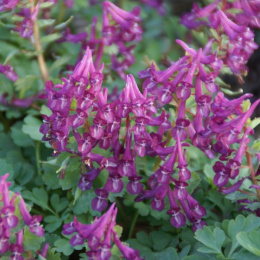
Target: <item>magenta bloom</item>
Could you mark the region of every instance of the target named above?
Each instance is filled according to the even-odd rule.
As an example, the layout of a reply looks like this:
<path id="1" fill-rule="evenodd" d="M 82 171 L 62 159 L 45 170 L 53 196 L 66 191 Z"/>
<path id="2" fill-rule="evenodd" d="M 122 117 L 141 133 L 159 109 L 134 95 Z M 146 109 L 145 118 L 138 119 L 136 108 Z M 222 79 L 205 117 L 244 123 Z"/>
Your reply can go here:
<path id="1" fill-rule="evenodd" d="M 31 216 L 26 207 L 26 205 L 22 197 L 20 195 L 20 201 L 19 206 L 21 214 L 25 223 L 29 228 L 30 232 L 31 232 L 37 236 L 41 237 L 42 236 L 44 235 L 44 230 L 40 224 L 41 219 L 42 221 L 42 216 Z"/>

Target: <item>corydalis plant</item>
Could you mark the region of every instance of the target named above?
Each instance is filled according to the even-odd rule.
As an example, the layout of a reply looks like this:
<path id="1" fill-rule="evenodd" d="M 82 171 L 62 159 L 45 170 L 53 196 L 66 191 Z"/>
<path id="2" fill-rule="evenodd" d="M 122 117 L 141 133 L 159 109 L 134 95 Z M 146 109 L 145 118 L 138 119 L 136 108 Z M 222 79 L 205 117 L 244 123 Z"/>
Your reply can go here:
<path id="1" fill-rule="evenodd" d="M 176 40 L 186 51 L 186 55 L 175 62 L 166 70 L 160 71 L 153 65 L 148 69 L 139 73 L 139 77 L 145 79 L 142 93 L 137 85 L 132 75 L 126 76 L 126 84 L 116 101 L 108 102 L 108 89 L 102 87 L 104 77 L 102 73 L 104 65 L 97 66 L 100 57 L 96 54 L 94 60 L 89 48 L 76 66 L 72 74 L 60 84 L 53 86 L 51 82 L 47 82 L 46 89 L 48 96 L 47 106 L 52 110 L 52 116 L 44 116 L 45 121 L 41 129 L 45 140 L 49 141 L 53 148 L 56 155 L 64 151 L 80 156 L 86 167 L 87 172 L 83 173 L 78 185 L 83 191 L 92 188 L 93 182 L 104 169 L 109 173 L 104 187 L 95 190 L 97 197 L 92 200 L 92 208 L 102 212 L 107 206 L 107 200 L 109 193 L 118 193 L 122 191 L 124 185 L 122 180 L 123 176 L 128 178 L 127 191 L 133 195 L 137 195 L 136 202 L 151 198 L 151 205 L 154 210 L 161 211 L 165 208 L 165 200 L 168 196 L 170 207 L 167 212 L 171 217 L 171 224 L 176 227 L 184 226 L 187 218 L 192 224 L 194 231 L 206 224 L 202 219 L 206 215 L 206 211 L 187 191 L 188 182 L 191 177 L 186 154 L 186 148 L 191 144 L 201 150 L 211 159 L 219 156 L 222 161 L 227 161 L 229 169 L 223 168 L 224 164 L 218 163 L 214 166 L 215 175 L 214 184 L 218 186 L 223 193 L 227 193 L 237 190 L 243 182 L 244 178 L 240 178 L 239 171 L 241 160 L 247 149 L 248 135 L 252 133 L 251 129 L 246 126 L 246 122 L 260 101 L 256 101 L 247 112 L 242 110 L 242 103 L 249 95 L 230 101 L 226 99 L 215 82 L 215 78 L 219 75 L 224 62 L 222 58 L 213 48 L 213 38 L 203 49 L 195 50 L 182 41 Z M 141 184 L 142 176 L 138 173 L 137 157 L 155 157 L 159 158 L 159 164 L 155 165 L 155 171 L 149 178 L 147 186 Z M 136 12 L 127 13 L 105 1 L 104 6 L 104 14 L 108 11 L 117 22 L 130 25 L 135 22 Z M 176 122 L 169 122 L 169 115 L 164 108 L 168 104 L 177 106 L 177 113 Z M 234 143 L 240 143 L 240 147 L 235 156 Z M 236 183 L 226 188 L 230 179 L 235 179 Z M 194 108 L 187 105 L 189 100 L 194 100 Z M 114 28 L 109 26 L 109 36 L 113 35 Z M 100 152 L 109 149 L 109 157 Z M 237 169 L 230 171 L 235 160 Z M 71 143 L 77 142 L 77 149 L 73 149 Z M 125 14 L 126 20 L 122 21 L 120 15 Z M 77 104 L 75 109 L 71 107 L 72 101 Z M 240 139 L 241 132 L 245 137 Z M 133 34 L 131 38 L 137 35 Z"/>
<path id="2" fill-rule="evenodd" d="M 134 250 L 121 242 L 115 230 L 117 212 L 117 208 L 115 208 L 115 202 L 110 207 L 108 211 L 100 217 L 95 219 L 92 224 L 83 224 L 78 221 L 75 216 L 73 221 L 63 226 L 63 235 L 73 235 L 70 240 L 70 243 L 73 247 L 84 244 L 86 240 L 89 249 L 86 253 L 89 259 L 93 259 L 108 260 L 111 256 L 112 242 L 116 245 L 122 254 L 125 259 L 130 260 L 141 260 L 138 250 Z"/>

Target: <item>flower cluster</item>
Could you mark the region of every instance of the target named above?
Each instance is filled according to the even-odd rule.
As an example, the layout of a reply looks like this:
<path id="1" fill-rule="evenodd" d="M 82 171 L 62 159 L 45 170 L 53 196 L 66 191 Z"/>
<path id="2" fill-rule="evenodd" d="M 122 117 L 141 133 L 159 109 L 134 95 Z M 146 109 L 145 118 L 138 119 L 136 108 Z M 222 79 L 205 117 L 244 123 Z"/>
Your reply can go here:
<path id="1" fill-rule="evenodd" d="M 41 216 L 31 216 L 26 207 L 26 205 L 22 197 L 18 194 L 13 195 L 11 199 L 8 187 L 12 184 L 6 181 L 10 174 L 6 174 L 0 177 L 0 213 L 0 255 L 4 255 L 9 249 L 11 252 L 11 260 L 22 260 L 23 258 L 22 254 L 24 253 L 23 242 L 24 228 L 18 231 L 15 229 L 18 225 L 19 219 L 15 214 L 16 208 L 16 200 L 18 199 L 20 200 L 19 205 L 20 213 L 22 216 L 24 223 L 29 229 L 29 231 L 37 236 L 44 236 L 44 229 L 40 226 Z M 10 244 L 9 240 L 15 231 L 16 233 L 16 244 Z"/>
<path id="2" fill-rule="evenodd" d="M 226 65 L 231 69 L 234 74 L 238 75 L 245 75 L 247 72 L 246 64 L 249 58 L 258 46 L 254 41 L 254 34 L 252 30 L 250 30 L 250 26 L 255 26 L 259 27 L 260 23 L 259 10 L 259 1 L 236 1 L 233 3 L 228 3 L 217 0 L 202 9 L 196 4 L 194 4 L 192 12 L 188 14 L 183 15 L 181 22 L 190 29 L 196 29 L 201 25 L 205 25 L 209 28 L 213 29 L 215 33 L 214 38 L 215 36 L 214 42 L 218 43 L 218 51 L 221 56 L 224 63 Z M 233 8 L 241 9 L 241 13 L 237 14 L 231 14 L 233 13 L 228 11 Z M 248 22 L 253 21 L 252 24 Z"/>
<path id="3" fill-rule="evenodd" d="M 63 235 L 73 235 L 70 240 L 70 243 L 73 247 L 84 244 L 86 240 L 89 249 L 86 253 L 89 259 L 109 260 L 111 256 L 111 251 L 112 247 L 111 242 L 115 243 L 115 244 L 121 252 L 123 256 L 126 260 L 141 260 L 138 250 L 134 250 L 121 242 L 115 230 L 117 212 L 117 208 L 115 208 L 114 202 L 110 207 L 108 211 L 99 218 L 96 218 L 93 223 L 89 224 L 83 224 L 77 221 L 76 216 L 73 221 L 63 226 Z"/>
<path id="4" fill-rule="evenodd" d="M 142 93 L 139 88 L 133 76 L 129 75 L 125 77 L 126 83 L 118 98 L 109 102 L 108 97 L 108 89 L 102 87 L 104 65 L 98 66 L 101 60 L 98 53 L 92 60 L 91 41 L 83 57 L 76 66 L 72 74 L 63 79 L 63 84 L 54 85 L 50 82 L 45 85 L 48 96 L 47 106 L 52 110 L 52 116 L 44 116 L 44 123 L 40 130 L 44 135 L 44 140 L 49 141 L 53 148 L 55 156 L 64 151 L 79 155 L 86 166 L 87 172 L 82 174 L 78 185 L 80 189 L 85 190 L 92 188 L 93 182 L 103 169 L 109 173 L 104 187 L 95 190 L 97 197 L 93 199 L 92 204 L 93 209 L 100 211 L 104 210 L 108 204 L 107 199 L 110 192 L 115 193 L 121 192 L 124 185 L 122 178 L 127 177 L 128 181 L 126 188 L 131 195 L 137 195 L 136 202 L 151 198 L 151 205 L 154 210 L 161 211 L 165 208 L 165 200 L 167 196 L 170 203 L 168 211 L 173 226 L 178 227 L 185 225 L 187 219 L 192 223 L 194 231 L 206 224 L 202 219 L 207 213 L 188 192 L 187 188 L 191 177 L 186 154 L 186 148 L 192 144 L 203 152 L 208 157 L 212 159 L 219 155 L 220 160 L 212 167 L 216 174 L 214 178 L 214 184 L 218 186 L 223 193 L 228 193 L 238 189 L 244 180 L 239 178 L 239 170 L 241 166 L 242 158 L 247 148 L 248 136 L 252 133 L 252 129 L 245 126 L 247 121 L 260 101 L 256 101 L 247 111 L 243 111 L 242 104 L 245 99 L 251 97 L 248 94 L 233 100 L 226 99 L 215 82 L 224 64 L 232 69 L 219 52 L 213 50 L 214 39 L 211 39 L 203 49 L 195 50 L 180 40 L 176 41 L 186 50 L 186 55 L 175 62 L 165 70 L 159 71 L 154 64 L 146 70 L 139 73 L 139 77 L 144 80 Z M 138 21 L 137 15 L 139 11 L 135 9 L 131 12 L 127 12 L 120 9 L 108 2 L 104 2 L 103 23 L 103 33 L 107 32 L 104 39 L 106 43 L 116 42 L 120 34 L 122 39 L 125 27 L 132 28 L 127 32 L 128 40 L 139 39 L 140 30 L 132 30 Z M 146 187 L 139 181 L 142 179 L 136 167 L 136 158 L 145 156 L 159 158 L 159 165 L 155 165 L 155 172 L 150 176 Z M 229 24 L 228 37 L 238 32 L 232 21 L 227 19 L 224 12 L 218 11 L 222 19 L 216 18 L 217 24 L 225 29 Z M 176 122 L 169 122 L 169 115 L 164 108 L 167 104 L 177 107 Z M 108 25 L 108 12 L 116 22 L 116 27 Z M 204 10 L 213 10 L 219 2 L 215 2 Z M 232 186 L 226 187 L 230 179 L 237 181 Z M 241 144 L 237 151 L 232 145 L 236 143 Z M 109 157 L 104 156 L 106 150 L 110 151 Z M 95 42 L 94 33 L 91 38 Z M 188 106 L 192 103 L 193 107 Z"/>
<path id="5" fill-rule="evenodd" d="M 100 40 L 96 36 L 96 31 L 97 19 L 96 15 L 93 19 L 91 31 L 89 39 L 87 40 L 87 44 L 92 51 L 94 57 L 95 55 L 95 62 L 94 64 L 96 68 L 100 65 L 100 61 L 103 55 L 104 50 L 104 46 L 109 46 L 115 44 L 118 49 L 118 53 L 120 57 L 120 62 L 117 54 L 111 54 L 112 70 L 117 72 L 122 79 L 126 78 L 125 72 L 135 61 L 133 54 L 134 44 L 130 45 L 130 43 L 140 41 L 142 37 L 142 29 L 139 24 L 141 20 L 139 16 L 140 12 L 140 8 L 137 5 L 132 11 L 128 12 L 119 8 L 115 5 L 109 1 L 105 1 L 101 4 L 103 5 L 102 26 L 102 36 Z"/>

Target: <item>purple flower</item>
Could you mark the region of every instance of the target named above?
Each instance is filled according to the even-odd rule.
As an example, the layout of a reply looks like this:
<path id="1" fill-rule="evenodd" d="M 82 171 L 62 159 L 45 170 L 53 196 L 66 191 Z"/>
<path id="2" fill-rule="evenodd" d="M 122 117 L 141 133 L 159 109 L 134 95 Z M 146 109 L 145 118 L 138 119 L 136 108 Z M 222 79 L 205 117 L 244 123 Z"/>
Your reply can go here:
<path id="1" fill-rule="evenodd" d="M 46 243 L 41 251 L 40 255 L 44 258 L 48 257 L 47 256 L 48 249 L 49 247 L 49 243 Z"/>
<path id="2" fill-rule="evenodd" d="M 14 71 L 12 66 L 8 65 L 4 65 L 0 64 L 0 73 L 4 74 L 7 78 L 14 82 L 18 79 L 18 77 L 16 73 Z"/>
<path id="3" fill-rule="evenodd" d="M 19 2 L 19 0 L 2 0 L 0 8 L 0 12 L 10 9 L 14 9 Z"/>
<path id="4" fill-rule="evenodd" d="M 234 192 L 239 189 L 241 185 L 242 185 L 245 178 L 242 178 L 232 185 L 228 187 L 223 187 L 220 189 L 223 194 L 229 194 Z"/>
<path id="5" fill-rule="evenodd" d="M 188 193 L 186 189 L 187 188 L 185 187 L 189 185 L 185 182 L 180 181 L 176 181 L 175 183 L 176 185 L 173 191 L 173 195 L 175 199 L 184 200 L 188 195 Z"/>
<path id="6" fill-rule="evenodd" d="M 206 222 L 200 219 L 198 219 L 194 218 L 192 221 L 193 226 L 192 227 L 193 231 L 196 232 L 196 230 L 200 229 L 204 228 L 202 227 L 207 225 Z"/>
<path id="7" fill-rule="evenodd" d="M 121 192 L 121 189 L 122 191 L 124 185 L 121 179 L 122 178 L 119 174 L 115 173 L 110 173 L 107 181 L 105 185 L 105 189 L 109 192 L 117 193 Z"/>
<path id="8" fill-rule="evenodd" d="M 77 233 L 70 239 L 70 244 L 74 247 L 83 244 L 87 239 L 88 246 L 90 250 L 86 253 L 90 260 L 91 259 L 109 260 L 111 256 L 112 241 L 115 243 L 126 259 L 141 259 L 139 256 L 139 252 L 128 247 L 123 244 L 119 239 L 114 229 L 116 224 L 117 208 L 115 208 L 115 202 L 110 207 L 108 211 L 99 218 L 97 218 L 90 224 L 83 224 L 77 221 L 76 216 L 73 222 L 63 225 L 63 233 L 67 235 L 74 233 Z"/>
<path id="9" fill-rule="evenodd" d="M 179 211 L 181 210 L 180 209 L 178 206 L 177 208 L 173 208 L 167 211 L 167 215 L 168 213 L 171 217 L 170 221 L 171 225 L 172 225 L 176 228 L 179 228 L 185 225 L 186 223 L 186 219 L 183 213 Z"/>
<path id="10" fill-rule="evenodd" d="M 81 190 L 86 191 L 84 190 L 88 190 L 92 188 L 92 184 L 95 179 L 96 179 L 100 172 L 100 170 L 98 169 L 92 169 L 92 170 L 85 174 L 83 174 L 79 181 L 78 186 Z"/>
<path id="11" fill-rule="evenodd" d="M 177 140 L 179 137 L 180 141 L 184 141 L 187 137 L 187 133 L 185 129 L 185 128 L 189 126 L 190 122 L 188 119 L 180 118 L 178 118 L 176 122 L 176 126 L 173 128 L 171 133 L 174 139 Z"/>
<path id="12" fill-rule="evenodd" d="M 44 230 L 40 224 L 41 219 L 42 221 L 42 216 L 31 216 L 26 207 L 26 205 L 22 197 L 20 195 L 20 201 L 19 206 L 21 214 L 25 223 L 29 228 L 30 232 L 34 234 L 39 237 L 44 235 Z"/>
<path id="13" fill-rule="evenodd" d="M 22 255 L 23 251 L 24 253 L 23 242 L 23 234 L 24 230 L 23 229 L 19 231 L 16 234 L 16 244 L 11 244 L 10 247 L 10 251 L 12 252 L 11 259 L 14 260 L 22 260 L 24 259 Z"/>
<path id="14" fill-rule="evenodd" d="M 132 176 L 127 179 L 129 179 L 129 183 L 127 185 L 127 190 L 131 195 L 140 194 L 142 191 L 142 187 L 143 189 L 141 182 L 140 184 L 140 179 L 141 181 L 142 177 L 135 175 L 137 176 Z"/>
<path id="15" fill-rule="evenodd" d="M 91 204 L 93 209 L 98 211 L 102 211 L 107 207 L 108 203 L 107 201 L 108 193 L 105 189 L 96 189 L 95 192 L 97 196 L 98 197 L 93 199 Z"/>
<path id="16" fill-rule="evenodd" d="M 213 182 L 216 186 L 221 187 L 225 186 L 226 185 L 228 181 L 230 176 L 230 172 L 229 168 L 225 166 L 222 162 L 217 161 L 214 165 L 213 168 L 214 172 L 216 173 L 214 177 Z"/>
<path id="17" fill-rule="evenodd" d="M 139 254 L 139 251 L 137 250 L 135 250 L 127 246 L 120 241 L 116 232 L 113 232 L 114 240 L 115 243 L 118 248 L 121 252 L 123 256 L 126 260 L 142 260 L 142 259 Z"/>

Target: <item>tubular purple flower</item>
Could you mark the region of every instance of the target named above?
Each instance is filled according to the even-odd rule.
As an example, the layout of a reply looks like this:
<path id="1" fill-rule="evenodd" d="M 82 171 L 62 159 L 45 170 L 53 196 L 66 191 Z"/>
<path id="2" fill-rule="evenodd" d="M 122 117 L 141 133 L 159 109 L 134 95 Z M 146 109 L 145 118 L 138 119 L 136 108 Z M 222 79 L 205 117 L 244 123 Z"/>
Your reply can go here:
<path id="1" fill-rule="evenodd" d="M 14 82 L 18 79 L 18 77 L 16 73 L 14 71 L 13 67 L 9 65 L 4 65 L 0 64 L 0 73 L 3 74 L 9 79 Z"/>
<path id="2" fill-rule="evenodd" d="M 191 172 L 187 169 L 187 165 L 188 166 L 186 161 L 185 154 L 182 153 L 182 146 L 179 138 L 177 138 L 177 142 L 178 160 L 179 177 L 179 181 L 184 182 L 190 179 L 191 177 Z"/>
<path id="3" fill-rule="evenodd" d="M 237 38 L 238 34 L 245 32 L 246 28 L 247 27 L 237 25 L 237 24 L 233 22 L 227 17 L 223 11 L 220 10 L 215 14 L 219 16 L 221 23 L 225 31 L 230 38 L 231 40 L 235 40 Z"/>
<path id="4" fill-rule="evenodd" d="M 239 118 L 237 125 L 235 127 L 238 132 L 239 133 L 240 133 L 243 127 L 248 119 L 252 114 L 260 102 L 260 99 L 259 99 L 255 101 L 250 107 L 247 112 L 246 111 L 243 115 L 242 114 Z"/>
<path id="5" fill-rule="evenodd" d="M 129 183 L 127 185 L 127 190 L 131 195 L 140 194 L 142 191 L 143 187 L 141 183 L 140 184 L 140 179 L 141 181 L 142 177 L 135 175 L 136 176 L 132 176 L 127 179 L 129 179 Z"/>
<path id="6" fill-rule="evenodd" d="M 241 165 L 242 159 L 243 156 L 247 147 L 247 145 L 250 141 L 251 140 L 247 137 L 254 132 L 253 131 L 250 127 L 248 127 L 245 132 L 242 139 L 241 138 L 239 149 L 238 149 L 234 158 L 229 160 L 227 164 L 227 166 L 230 170 L 230 178 L 234 179 L 238 176 L 239 172 L 239 169 Z"/>
<path id="7" fill-rule="evenodd" d="M 102 233 L 102 236 L 105 229 L 105 228 L 112 216 L 115 205 L 115 203 L 113 203 L 105 214 L 104 213 L 101 217 L 96 220 L 91 224 L 89 224 L 85 225 L 78 222 L 77 222 L 74 224 L 75 228 L 82 238 L 87 239 L 93 234 L 93 233 L 98 232 L 97 234 L 101 235 Z"/>
<path id="8" fill-rule="evenodd" d="M 11 253 L 12 251 L 11 260 L 22 260 L 24 259 L 22 255 L 23 251 L 24 253 L 23 242 L 23 235 L 24 231 L 23 229 L 19 231 L 16 234 L 16 244 L 12 244 L 11 243 L 10 248 Z"/>
<path id="9" fill-rule="evenodd" d="M 3 234 L 1 234 L 0 243 L 0 254 L 2 254 L 2 255 L 6 253 L 9 249 L 9 245 L 10 247 L 9 242 L 10 232 L 9 230 L 7 231 Z"/>
<path id="10" fill-rule="evenodd" d="M 201 51 L 200 57 L 198 56 L 200 49 L 198 52 L 194 49 L 189 47 L 186 43 L 181 40 L 177 39 L 175 42 L 181 46 L 193 59 L 196 59 L 196 57 L 199 57 L 199 62 L 200 62 L 207 65 L 215 61 L 215 56 L 213 55 L 207 56 Z M 185 60 L 189 58 L 188 56 L 184 56 Z"/>
<path id="11" fill-rule="evenodd" d="M 195 218 L 200 219 L 206 215 L 207 214 L 205 208 L 199 205 L 197 201 L 190 195 L 188 193 L 187 200 L 188 204 L 190 209 L 191 209 L 192 213 Z"/>
<path id="12" fill-rule="evenodd" d="M 135 250 L 127 246 L 120 241 L 116 233 L 116 232 L 113 231 L 113 239 L 116 245 L 122 254 L 125 259 L 128 260 L 142 260 L 142 259 L 139 254 L 139 251 L 137 250 Z"/>
<path id="13" fill-rule="evenodd" d="M 222 162 L 217 161 L 214 165 L 213 168 L 214 172 L 216 173 L 214 177 L 213 182 L 216 186 L 221 187 L 225 186 L 226 185 L 228 181 L 230 176 L 230 172 L 229 168 L 225 166 Z"/>
<path id="14" fill-rule="evenodd" d="M 138 6 L 134 7 L 134 9 L 130 12 L 128 12 L 118 7 L 109 1 L 105 1 L 103 2 L 103 6 L 106 10 L 107 8 L 111 13 L 115 13 L 119 15 L 123 18 L 127 20 L 136 20 L 134 21 L 139 22 L 142 20 L 138 17 L 140 13 L 140 8 Z"/>
<path id="15" fill-rule="evenodd" d="M 195 3 L 193 4 L 192 13 L 190 13 L 183 15 L 181 19 L 181 23 L 185 25 L 187 27 L 191 29 L 193 29 L 201 25 L 204 25 L 205 23 L 205 22 L 195 20 L 198 19 L 203 18 L 209 16 L 217 6 L 219 4 L 220 0 L 218 0 L 213 2 L 210 4 L 209 4 L 203 8 L 198 8 L 200 7 L 196 4 Z"/>
<path id="16" fill-rule="evenodd" d="M 30 232 L 34 234 L 39 237 L 44 235 L 44 230 L 40 224 L 41 219 L 42 221 L 42 216 L 31 216 L 26 207 L 26 205 L 22 197 L 20 195 L 20 201 L 19 206 L 21 214 L 25 223 L 29 228 Z"/>
<path id="17" fill-rule="evenodd" d="M 242 178 L 232 185 L 228 187 L 223 187 L 219 190 L 224 194 L 229 194 L 234 192 L 240 188 L 243 183 L 243 182 L 245 179 L 246 178 Z"/>
<path id="18" fill-rule="evenodd" d="M 180 208 L 178 207 L 176 208 L 171 208 L 171 209 L 167 211 L 167 215 L 168 213 L 171 217 L 170 221 L 171 225 L 175 227 L 175 228 L 179 228 L 185 225 L 186 223 L 186 219 L 183 213 L 181 211 L 180 213 Z"/>
<path id="19" fill-rule="evenodd" d="M 10 202 L 8 185 L 5 180 L 9 176 L 7 173 L 6 177 L 2 178 L 1 178 L 1 184 L 0 182 L 1 188 L 0 192 L 1 191 L 3 199 L 3 206 L 0 212 L 2 215 L 2 219 L 4 226 L 8 229 L 16 227 L 18 223 L 18 217 L 14 215 L 15 209 L 14 203 L 17 196 L 15 194 Z"/>
<path id="20" fill-rule="evenodd" d="M 200 229 L 204 228 L 202 227 L 207 225 L 206 222 L 200 219 L 198 219 L 194 218 L 192 222 L 193 224 L 192 228 L 194 233 L 195 231 L 196 233 L 196 230 Z"/>
<path id="21" fill-rule="evenodd" d="M 105 189 L 96 189 L 95 192 L 97 196 L 98 197 L 93 199 L 91 204 L 93 209 L 93 210 L 100 211 L 100 212 L 104 210 L 107 207 L 108 203 L 107 201 L 108 193 Z"/>
<path id="22" fill-rule="evenodd" d="M 185 200 L 188 195 L 188 193 L 186 189 L 186 185 L 187 186 L 189 185 L 185 182 L 181 181 L 175 181 L 175 187 L 173 191 L 173 195 L 175 199 L 181 200 Z"/>
<path id="23" fill-rule="evenodd" d="M 176 126 L 172 129 L 171 133 L 174 139 L 177 140 L 179 137 L 180 139 L 180 141 L 184 141 L 187 137 L 187 131 L 184 129 L 190 125 L 190 121 L 188 119 L 178 118 L 176 122 Z"/>
<path id="24" fill-rule="evenodd" d="M 41 251 L 40 256 L 43 256 L 41 257 L 46 258 L 47 256 L 48 249 L 49 247 L 49 243 L 46 243 Z"/>
<path id="25" fill-rule="evenodd" d="M 109 192 L 118 193 L 120 193 L 123 188 L 124 185 L 121 179 L 123 177 L 117 173 L 110 173 L 104 188 Z"/>

